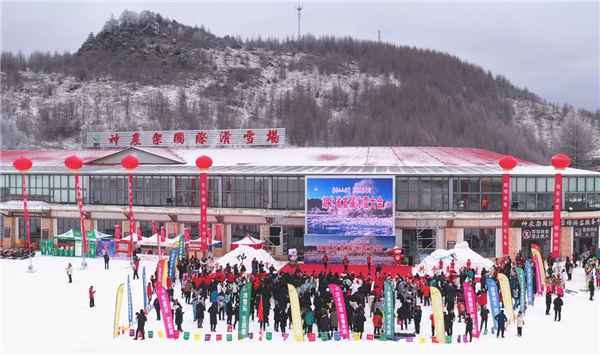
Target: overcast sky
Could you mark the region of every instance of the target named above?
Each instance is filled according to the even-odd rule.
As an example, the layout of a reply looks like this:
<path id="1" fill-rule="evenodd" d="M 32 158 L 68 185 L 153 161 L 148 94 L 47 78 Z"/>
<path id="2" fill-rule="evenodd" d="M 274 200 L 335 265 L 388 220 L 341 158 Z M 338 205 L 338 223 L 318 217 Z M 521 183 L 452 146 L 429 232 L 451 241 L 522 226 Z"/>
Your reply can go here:
<path id="1" fill-rule="evenodd" d="M 600 5 L 597 1 L 576 3 L 564 2 L 460 2 L 456 3 L 372 2 L 315 2 L 303 1 L 302 31 L 318 35 L 329 34 L 375 40 L 380 29 L 382 41 L 443 51 L 507 77 L 517 86 L 526 87 L 551 102 L 571 104 L 578 108 L 593 110 L 600 108 Z M 297 34 L 297 21 L 296 2 L 183 2 L 177 3 L 155 2 L 10 2 L 2 1 L 2 50 L 29 53 L 34 50 L 53 51 L 76 51 L 90 32 L 97 33 L 112 13 L 117 17 L 125 9 L 140 11 L 148 9 L 187 25 L 204 25 L 218 36 L 239 35 L 243 38 L 262 36 L 284 37 Z"/>

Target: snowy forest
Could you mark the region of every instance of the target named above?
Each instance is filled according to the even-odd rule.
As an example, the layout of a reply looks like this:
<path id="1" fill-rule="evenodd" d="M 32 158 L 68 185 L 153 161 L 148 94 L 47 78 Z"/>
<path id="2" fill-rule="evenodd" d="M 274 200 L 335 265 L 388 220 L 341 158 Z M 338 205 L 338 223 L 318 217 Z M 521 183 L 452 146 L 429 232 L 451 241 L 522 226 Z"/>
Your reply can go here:
<path id="1" fill-rule="evenodd" d="M 571 106 L 548 103 L 530 91 L 516 87 L 506 78 L 451 55 L 433 50 L 343 37 L 260 38 L 218 37 L 203 27 L 190 27 L 149 11 L 138 13 L 126 10 L 117 18 L 111 17 L 97 34 L 90 33 L 77 53 L 1 53 L 2 149 L 82 148 L 84 133 L 91 130 L 106 131 L 286 127 L 287 143 L 296 146 L 445 146 L 482 148 L 544 164 L 557 152 L 568 154 L 576 167 L 593 168 L 600 128 L 600 111 L 578 110 Z"/>

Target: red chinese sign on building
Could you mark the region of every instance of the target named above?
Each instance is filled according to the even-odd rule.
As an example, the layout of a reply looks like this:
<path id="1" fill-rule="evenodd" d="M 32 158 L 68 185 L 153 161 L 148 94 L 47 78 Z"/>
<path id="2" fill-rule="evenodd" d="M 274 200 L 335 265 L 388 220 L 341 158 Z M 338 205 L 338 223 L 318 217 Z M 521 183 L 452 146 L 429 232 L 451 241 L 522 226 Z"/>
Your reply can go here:
<path id="1" fill-rule="evenodd" d="M 184 146 L 188 147 L 201 146 L 243 146 L 256 145 L 260 146 L 271 145 L 285 145 L 285 129 L 279 128 L 268 128 L 266 129 L 235 129 L 213 130 L 181 131 L 114 132 L 87 132 L 86 137 L 86 147 L 92 148 L 113 147 L 147 146 L 154 147 L 179 147 Z"/>

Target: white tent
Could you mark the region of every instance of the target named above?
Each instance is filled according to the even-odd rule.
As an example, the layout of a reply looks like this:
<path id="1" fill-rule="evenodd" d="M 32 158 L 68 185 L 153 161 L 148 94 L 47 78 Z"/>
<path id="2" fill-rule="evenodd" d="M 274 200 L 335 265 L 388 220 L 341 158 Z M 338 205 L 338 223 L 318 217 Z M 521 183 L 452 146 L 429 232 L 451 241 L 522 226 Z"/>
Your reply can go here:
<path id="1" fill-rule="evenodd" d="M 142 237 L 142 240 L 137 243 L 142 246 L 158 246 L 158 234 L 155 234 L 150 237 Z M 172 239 L 166 238 L 165 242 L 161 242 L 161 246 L 169 247 L 179 240 L 179 238 L 174 238 Z M 136 233 L 133 233 L 134 239 L 135 242 L 137 238 L 137 237 Z"/>
<path id="2" fill-rule="evenodd" d="M 246 235 L 244 238 L 236 242 L 231 243 L 231 250 L 235 250 L 238 246 L 245 245 L 251 247 L 255 249 L 261 249 L 263 245 L 264 241 L 259 240 L 252 237 L 250 235 Z"/>

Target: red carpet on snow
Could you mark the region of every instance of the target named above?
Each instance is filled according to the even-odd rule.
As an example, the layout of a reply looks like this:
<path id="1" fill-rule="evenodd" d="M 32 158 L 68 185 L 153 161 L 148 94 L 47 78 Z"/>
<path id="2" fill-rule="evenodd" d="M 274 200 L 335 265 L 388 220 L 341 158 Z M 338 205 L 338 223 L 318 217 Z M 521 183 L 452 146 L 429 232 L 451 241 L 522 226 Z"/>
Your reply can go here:
<path id="1" fill-rule="evenodd" d="M 412 268 L 408 266 L 382 265 L 382 272 L 386 274 L 390 273 L 393 275 L 399 274 L 404 277 L 412 274 Z M 297 267 L 303 272 L 310 274 L 314 271 L 317 274 L 325 270 L 323 264 L 303 264 L 299 263 Z M 361 273 L 366 276 L 369 272 L 366 265 L 350 265 L 348 269 L 350 273 L 357 275 Z M 332 265 L 328 265 L 328 269 L 335 273 L 335 272 L 342 273 L 344 269 L 343 265 L 339 264 Z M 279 272 L 295 272 L 295 268 L 291 267 L 289 263 L 279 270 Z M 372 265 L 370 273 L 373 275 L 375 274 L 375 266 Z"/>

